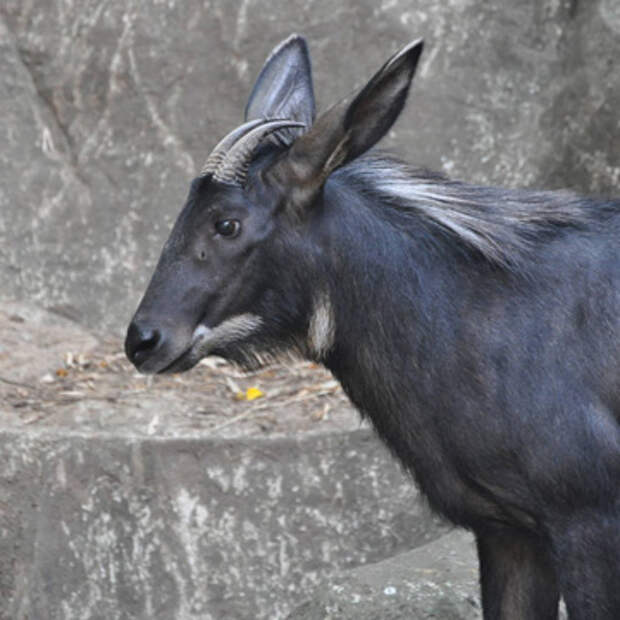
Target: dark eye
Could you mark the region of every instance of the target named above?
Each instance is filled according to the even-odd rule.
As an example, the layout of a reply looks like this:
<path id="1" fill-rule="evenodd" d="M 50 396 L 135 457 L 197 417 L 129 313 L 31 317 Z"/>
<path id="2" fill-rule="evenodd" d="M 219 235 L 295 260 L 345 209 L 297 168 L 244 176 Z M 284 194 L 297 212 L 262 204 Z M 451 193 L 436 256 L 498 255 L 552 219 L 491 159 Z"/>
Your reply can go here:
<path id="1" fill-rule="evenodd" d="M 238 235 L 240 231 L 241 225 L 239 220 L 233 219 L 227 219 L 223 220 L 220 220 L 215 223 L 215 229 L 218 234 L 224 237 L 232 238 Z"/>

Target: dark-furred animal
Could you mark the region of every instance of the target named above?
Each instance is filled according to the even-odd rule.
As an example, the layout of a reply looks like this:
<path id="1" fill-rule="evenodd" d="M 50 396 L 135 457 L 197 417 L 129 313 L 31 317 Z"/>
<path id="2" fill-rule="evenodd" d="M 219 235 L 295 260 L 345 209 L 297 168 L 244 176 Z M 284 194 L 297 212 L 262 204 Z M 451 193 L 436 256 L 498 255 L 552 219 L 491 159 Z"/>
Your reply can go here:
<path id="1" fill-rule="evenodd" d="M 291 351 L 326 365 L 395 456 L 411 472 L 433 508 L 454 523 L 474 531 L 479 557 L 484 619 L 550 620 L 557 617 L 559 596 L 564 596 L 571 620 L 620 620 L 620 201 L 585 198 L 569 193 L 523 191 L 473 186 L 416 169 L 393 158 L 369 150 L 386 134 L 403 108 L 423 46 L 418 40 L 391 57 L 359 92 L 329 109 L 317 121 L 306 41 L 294 35 L 277 47 L 265 64 L 250 95 L 243 123 L 219 143 L 197 176 L 126 336 L 126 354 L 141 372 L 183 372 L 211 353 L 250 367 Z"/>

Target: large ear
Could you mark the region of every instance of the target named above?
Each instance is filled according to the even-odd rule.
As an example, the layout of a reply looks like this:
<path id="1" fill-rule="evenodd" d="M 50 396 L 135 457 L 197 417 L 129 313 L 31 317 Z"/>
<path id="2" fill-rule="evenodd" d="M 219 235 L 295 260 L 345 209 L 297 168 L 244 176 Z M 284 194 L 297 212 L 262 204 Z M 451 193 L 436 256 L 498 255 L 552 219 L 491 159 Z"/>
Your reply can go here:
<path id="1" fill-rule="evenodd" d="M 293 34 L 274 49 L 266 61 L 258 77 L 250 95 L 245 112 L 245 121 L 258 118 L 271 119 L 286 119 L 300 122 L 310 129 L 315 117 L 315 106 L 309 53 L 305 39 L 299 35 Z"/>
<path id="2" fill-rule="evenodd" d="M 423 40 L 416 40 L 391 57 L 353 99 L 346 100 L 336 105 L 319 118 L 311 130 L 297 139 L 284 157 L 272 167 L 269 173 L 276 184 L 295 195 L 294 202 L 308 202 L 332 172 L 370 149 L 391 127 L 403 109 L 414 73 L 423 48 Z"/>

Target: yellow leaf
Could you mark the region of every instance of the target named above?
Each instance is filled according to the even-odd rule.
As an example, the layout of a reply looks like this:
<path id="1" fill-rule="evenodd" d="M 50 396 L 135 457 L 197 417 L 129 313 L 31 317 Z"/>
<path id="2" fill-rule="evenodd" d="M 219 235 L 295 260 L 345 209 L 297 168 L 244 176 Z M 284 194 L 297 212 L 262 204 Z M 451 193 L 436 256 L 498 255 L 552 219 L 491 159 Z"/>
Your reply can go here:
<path id="1" fill-rule="evenodd" d="M 246 390 L 245 398 L 247 401 L 251 401 L 260 398 L 264 396 L 264 393 L 259 389 L 255 387 L 251 387 Z"/>

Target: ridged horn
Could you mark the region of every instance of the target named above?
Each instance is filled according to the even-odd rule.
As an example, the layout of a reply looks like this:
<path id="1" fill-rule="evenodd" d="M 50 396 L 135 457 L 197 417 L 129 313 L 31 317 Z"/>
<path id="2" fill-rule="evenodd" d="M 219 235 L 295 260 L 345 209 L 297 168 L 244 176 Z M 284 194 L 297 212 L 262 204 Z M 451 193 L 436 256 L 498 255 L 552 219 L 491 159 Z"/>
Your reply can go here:
<path id="1" fill-rule="evenodd" d="M 259 125 L 265 122 L 264 119 L 254 119 L 243 124 L 238 127 L 225 136 L 215 147 L 207 159 L 201 171 L 199 176 L 205 176 L 214 173 L 224 160 L 226 154 L 234 144 L 238 140 L 244 135 Z"/>
<path id="2" fill-rule="evenodd" d="M 287 127 L 305 127 L 304 123 L 288 120 L 274 120 L 264 122 L 241 137 L 228 151 L 225 155 L 220 165 L 213 174 L 214 179 L 223 183 L 237 185 L 241 185 L 245 179 L 251 158 L 254 151 L 261 141 L 269 134 L 279 129 Z"/>

